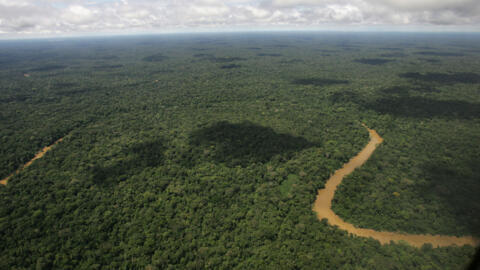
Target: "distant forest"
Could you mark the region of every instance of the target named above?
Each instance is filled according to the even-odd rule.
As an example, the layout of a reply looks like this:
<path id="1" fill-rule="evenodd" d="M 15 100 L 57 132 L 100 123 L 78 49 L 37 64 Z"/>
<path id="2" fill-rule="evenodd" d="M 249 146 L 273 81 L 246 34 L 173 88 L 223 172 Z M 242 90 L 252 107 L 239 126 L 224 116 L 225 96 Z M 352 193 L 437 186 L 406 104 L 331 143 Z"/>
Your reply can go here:
<path id="1" fill-rule="evenodd" d="M 0 269 L 463 269 L 472 261 L 475 250 L 472 246 L 436 248 L 430 244 L 417 249 L 403 242 L 381 246 L 377 241 L 353 236 L 316 218 L 312 208 L 318 189 L 323 187 L 329 176 L 363 148 L 370 138 L 362 123 L 377 131 L 385 139 L 367 163 L 346 178 L 336 192 L 332 208 L 343 220 L 363 228 L 421 234 L 468 235 L 480 237 L 480 48 L 480 35 L 344 33 L 260 33 L 256 34 L 206 34 L 10 41 L 0 41 L 0 179 L 6 177 L 34 157 L 35 153 L 59 139 L 64 139 L 42 158 L 11 178 L 6 186 L 0 186 Z"/>

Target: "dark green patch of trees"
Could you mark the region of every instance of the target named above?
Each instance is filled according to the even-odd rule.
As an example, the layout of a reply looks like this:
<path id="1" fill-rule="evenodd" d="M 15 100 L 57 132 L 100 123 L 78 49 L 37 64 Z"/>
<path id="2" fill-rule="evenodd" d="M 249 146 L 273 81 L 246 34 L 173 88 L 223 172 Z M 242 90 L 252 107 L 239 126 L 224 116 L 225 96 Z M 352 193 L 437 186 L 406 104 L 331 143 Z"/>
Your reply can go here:
<path id="1" fill-rule="evenodd" d="M 288 35 L 262 33 L 247 35 L 150 36 L 133 38 L 71 39 L 63 43 L 7 41 L 0 43 L 0 106 L 0 177 L 8 176 L 43 147 L 62 137 L 63 141 L 0 189 L 0 269 L 458 269 L 468 264 L 474 252 L 472 247 L 433 248 L 430 244 L 419 249 L 400 243 L 383 246 L 371 239 L 358 238 L 318 220 L 311 209 L 317 193 L 332 173 L 364 147 L 369 136 L 361 122 L 377 130 L 385 141 L 365 165 L 346 179 L 335 195 L 334 209 L 342 218 L 361 227 L 416 233 L 479 235 L 478 164 L 479 156 L 478 83 L 462 83 L 462 75 L 452 84 L 423 78 L 431 73 L 445 74 L 472 73 L 479 69 L 478 55 L 470 52 L 468 61 L 460 57 L 441 58 L 440 66 L 416 65 L 409 70 L 392 62 L 388 69 L 355 64 L 355 59 L 377 58 L 380 50 L 402 51 L 407 55 L 401 62 L 423 63 L 413 52 L 419 47 L 433 46 L 440 51 L 450 49 L 452 37 L 390 36 L 298 33 Z M 242 68 L 226 73 L 220 65 L 236 65 L 241 61 Z M 480 43 L 461 39 L 455 42 L 474 49 Z M 279 54 L 275 57 L 256 57 L 259 50 L 266 54 Z M 401 77 L 407 72 L 420 75 Z"/>

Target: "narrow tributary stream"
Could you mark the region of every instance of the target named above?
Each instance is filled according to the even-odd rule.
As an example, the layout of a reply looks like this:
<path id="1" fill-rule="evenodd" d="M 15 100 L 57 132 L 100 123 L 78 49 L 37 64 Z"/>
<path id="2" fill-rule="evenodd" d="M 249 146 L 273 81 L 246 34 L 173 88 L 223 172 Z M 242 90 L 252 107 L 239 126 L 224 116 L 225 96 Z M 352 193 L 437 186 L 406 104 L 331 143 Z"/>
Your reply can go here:
<path id="1" fill-rule="evenodd" d="M 402 240 L 415 247 L 420 247 L 424 244 L 429 243 L 436 247 L 455 245 L 469 245 L 476 246 L 480 244 L 480 240 L 470 236 L 458 237 L 454 236 L 438 235 L 410 234 L 382 231 L 377 231 L 370 229 L 358 228 L 353 225 L 342 220 L 339 216 L 335 214 L 331 208 L 331 203 L 338 185 L 342 182 L 343 178 L 365 163 L 383 140 L 376 131 L 366 127 L 370 134 L 370 141 L 361 151 L 340 169 L 336 171 L 328 180 L 324 189 L 319 189 L 315 203 L 314 201 L 313 209 L 316 213 L 319 220 L 327 219 L 329 224 L 335 226 L 354 235 L 362 237 L 370 237 L 377 240 L 383 244 L 387 244 L 393 241 L 397 242 Z M 0 184 L 7 185 L 9 179 L 13 176 L 31 165 L 36 160 L 42 157 L 57 144 L 64 139 L 60 138 L 52 144 L 45 147 L 39 152 L 29 161 L 16 171 L 0 181 Z"/>
<path id="2" fill-rule="evenodd" d="M 5 185 L 7 185 L 8 182 L 11 177 L 16 174 L 28 167 L 36 160 L 44 156 L 53 146 L 57 144 L 63 140 L 63 138 L 60 138 L 52 144 L 43 148 L 42 150 L 37 153 L 36 154 L 33 158 L 18 169 L 16 171 L 5 178 L 1 180 L 0 179 L 0 184 Z"/>

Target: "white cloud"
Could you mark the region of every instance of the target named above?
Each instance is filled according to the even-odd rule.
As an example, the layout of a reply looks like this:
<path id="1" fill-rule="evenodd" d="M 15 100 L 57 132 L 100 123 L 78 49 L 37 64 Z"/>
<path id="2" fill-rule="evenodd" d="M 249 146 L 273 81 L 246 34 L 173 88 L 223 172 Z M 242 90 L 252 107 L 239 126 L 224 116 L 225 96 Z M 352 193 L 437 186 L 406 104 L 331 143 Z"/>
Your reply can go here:
<path id="1" fill-rule="evenodd" d="M 320 5 L 325 3 L 325 1 L 313 0 L 270 0 L 272 1 L 268 1 L 268 4 L 275 7 L 289 7 L 302 6 L 306 5 L 309 6 Z"/>
<path id="2" fill-rule="evenodd" d="M 292 27 L 320 27 L 333 25 L 348 26 L 364 26 L 387 25 L 391 27 L 400 26 L 421 25 L 426 27 L 438 25 L 450 25 L 458 28 L 467 27 L 480 29 L 480 0 L 474 0 L 233 0 L 229 1 L 211 0 L 93 0 L 86 1 L 75 0 L 0 0 L 0 30 L 1 36 L 18 34 L 53 33 L 73 34 L 91 32 L 132 31 L 142 30 L 147 31 L 157 31 L 181 29 L 226 28 L 241 27 L 251 29 L 258 27 L 266 28 L 279 26 Z"/>
<path id="3" fill-rule="evenodd" d="M 427 10 L 436 10 L 447 9 L 468 7 L 474 5 L 478 5 L 478 0 L 374 0 L 371 2 L 378 4 L 385 5 L 393 7 L 412 11 Z"/>
<path id="4" fill-rule="evenodd" d="M 203 16 L 221 16 L 226 14 L 229 10 L 230 9 L 224 6 L 204 6 L 196 5 L 189 8 L 192 13 L 192 16 L 198 15 Z"/>
<path id="5" fill-rule="evenodd" d="M 95 12 L 89 9 L 79 5 L 72 5 L 67 8 L 61 16 L 62 20 L 69 23 L 73 24 L 82 25 L 90 23 L 95 22 L 95 15 L 94 17 Z"/>
<path id="6" fill-rule="evenodd" d="M 245 9 L 247 11 L 254 17 L 257 18 L 264 18 L 270 15 L 271 15 L 271 11 L 270 13 L 268 10 L 251 6 L 246 6 Z"/>

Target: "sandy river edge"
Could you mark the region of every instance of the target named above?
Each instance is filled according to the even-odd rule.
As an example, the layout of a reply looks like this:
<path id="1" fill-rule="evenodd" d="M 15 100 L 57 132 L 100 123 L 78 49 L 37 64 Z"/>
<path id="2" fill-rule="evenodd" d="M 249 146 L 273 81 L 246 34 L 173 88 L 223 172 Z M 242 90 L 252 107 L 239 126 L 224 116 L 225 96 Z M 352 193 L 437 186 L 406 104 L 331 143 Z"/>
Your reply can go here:
<path id="1" fill-rule="evenodd" d="M 435 247 L 441 247 L 455 245 L 459 246 L 468 245 L 476 246 L 480 244 L 480 240 L 470 236 L 465 236 L 461 237 L 441 235 L 418 234 L 408 234 L 393 232 L 381 231 L 377 231 L 370 229 L 358 228 L 351 224 L 346 222 L 333 212 L 331 205 L 337 187 L 342 181 L 344 177 L 351 173 L 357 168 L 363 165 L 370 157 L 375 150 L 377 146 L 383 142 L 383 138 L 380 137 L 376 131 L 364 126 L 368 131 L 370 135 L 370 141 L 361 151 L 340 169 L 336 171 L 327 181 L 324 189 L 319 189 L 316 199 L 313 206 L 313 211 L 316 212 L 318 220 L 326 219 L 330 225 L 335 226 L 352 234 L 361 237 L 369 237 L 377 240 L 382 244 L 388 244 L 392 241 L 396 242 L 400 241 L 404 241 L 409 244 L 416 247 L 420 247 L 425 244 L 431 244 Z"/>

